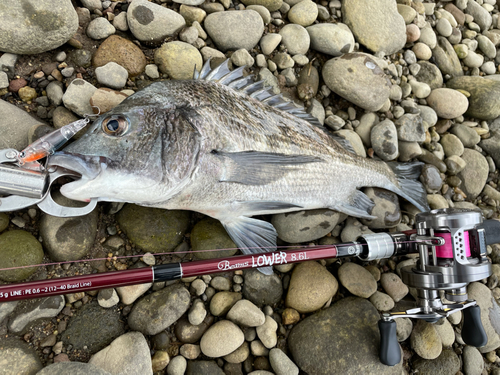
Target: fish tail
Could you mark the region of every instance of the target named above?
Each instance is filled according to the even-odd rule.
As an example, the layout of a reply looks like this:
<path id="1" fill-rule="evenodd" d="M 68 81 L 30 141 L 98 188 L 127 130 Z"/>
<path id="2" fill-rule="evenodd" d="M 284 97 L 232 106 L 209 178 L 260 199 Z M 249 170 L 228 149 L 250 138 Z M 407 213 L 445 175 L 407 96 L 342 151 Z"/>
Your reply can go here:
<path id="1" fill-rule="evenodd" d="M 430 209 L 427 202 L 427 194 L 423 185 L 417 180 L 420 175 L 424 163 L 417 162 L 407 163 L 389 162 L 388 165 L 396 177 L 397 183 L 392 186 L 386 187 L 390 190 L 401 196 L 410 202 L 423 212 L 431 210 Z"/>

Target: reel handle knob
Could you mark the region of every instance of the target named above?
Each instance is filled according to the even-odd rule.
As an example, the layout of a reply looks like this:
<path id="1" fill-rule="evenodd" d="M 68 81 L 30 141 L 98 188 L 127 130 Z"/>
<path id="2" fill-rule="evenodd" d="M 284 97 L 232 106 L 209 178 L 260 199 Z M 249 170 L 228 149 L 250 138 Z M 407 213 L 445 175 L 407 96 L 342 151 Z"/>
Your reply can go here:
<path id="1" fill-rule="evenodd" d="M 480 314 L 480 307 L 477 305 L 469 307 L 463 310 L 463 316 L 462 337 L 465 343 L 472 346 L 476 347 L 480 347 L 486 345 L 488 339 L 482 324 Z"/>
<path id="2" fill-rule="evenodd" d="M 396 328 L 397 326 L 395 320 L 387 320 L 381 319 L 378 323 L 380 334 L 381 339 L 380 346 L 380 352 L 379 354 L 381 363 L 382 363 L 388 366 L 394 366 L 401 361 L 401 350 L 397 339 Z"/>

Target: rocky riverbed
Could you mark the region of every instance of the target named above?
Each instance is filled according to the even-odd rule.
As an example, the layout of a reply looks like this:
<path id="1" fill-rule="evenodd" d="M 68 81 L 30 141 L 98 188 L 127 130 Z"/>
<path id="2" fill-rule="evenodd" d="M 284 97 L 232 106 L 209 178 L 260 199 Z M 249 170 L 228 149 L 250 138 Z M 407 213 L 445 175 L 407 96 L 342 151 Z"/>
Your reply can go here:
<path id="1" fill-rule="evenodd" d="M 422 1 L 418 0 L 177 0 L 129 1 L 73 0 L 25 0 L 0 3 L 0 148 L 22 149 L 40 136 L 92 112 L 95 105 L 102 114 L 151 82 L 167 79 L 188 79 L 209 57 L 214 67 L 228 58 L 233 69 L 240 66 L 300 105 L 317 118 L 327 131 L 349 140 L 357 154 L 386 161 L 420 161 L 425 163 L 420 179 L 426 188 L 431 209 L 453 207 L 479 210 L 486 219 L 499 218 L 500 112 L 500 18 L 497 0 Z M 416 292 L 401 283 L 400 267 L 417 264 L 414 255 L 366 263 L 356 259 L 275 266 L 273 275 L 265 276 L 255 270 L 229 272 L 165 283 L 148 284 L 11 303 L 0 303 L 0 374 L 278 374 L 500 374 L 500 311 L 497 301 L 500 296 L 500 245 L 487 248 L 493 264 L 493 276 L 468 285 L 469 297 L 478 300 L 488 341 L 481 349 L 465 345 L 461 336 L 461 312 L 433 324 L 405 318 L 397 320 L 397 336 L 403 352 L 402 362 L 393 367 L 383 366 L 378 359 L 379 336 L 377 324 L 381 312 L 409 308 Z M 54 262 L 76 262 L 0 272 L 0 284 L 143 267 L 155 264 L 206 259 L 236 254 L 235 246 L 219 222 L 195 213 L 101 203 L 91 214 L 76 218 L 58 218 L 44 214 L 36 207 L 0 214 L 0 268 Z M 417 210 L 390 192 L 369 188 L 363 190 L 375 203 L 373 221 L 360 220 L 326 209 L 267 217 L 279 233 L 280 245 L 331 244 L 353 240 L 364 233 L 413 229 Z M 55 192 L 54 197 L 60 204 L 76 205 Z"/>

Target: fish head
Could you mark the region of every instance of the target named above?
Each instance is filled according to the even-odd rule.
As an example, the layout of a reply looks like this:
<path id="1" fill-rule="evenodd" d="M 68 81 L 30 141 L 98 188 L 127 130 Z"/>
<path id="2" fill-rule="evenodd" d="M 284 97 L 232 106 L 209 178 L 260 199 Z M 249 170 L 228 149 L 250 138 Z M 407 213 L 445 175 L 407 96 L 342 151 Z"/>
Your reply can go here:
<path id="1" fill-rule="evenodd" d="M 139 98 L 130 97 L 112 110 L 102 115 L 93 123 L 82 137 L 49 158 L 49 166 L 61 167 L 78 173 L 81 178 L 63 185 L 60 191 L 66 197 L 74 200 L 87 201 L 96 198 L 102 201 L 121 202 L 129 202 L 147 205 L 153 205 L 167 200 L 177 193 L 189 178 L 194 167 L 198 146 L 196 131 L 179 112 L 176 107 L 164 97 L 162 103 L 139 96 Z"/>

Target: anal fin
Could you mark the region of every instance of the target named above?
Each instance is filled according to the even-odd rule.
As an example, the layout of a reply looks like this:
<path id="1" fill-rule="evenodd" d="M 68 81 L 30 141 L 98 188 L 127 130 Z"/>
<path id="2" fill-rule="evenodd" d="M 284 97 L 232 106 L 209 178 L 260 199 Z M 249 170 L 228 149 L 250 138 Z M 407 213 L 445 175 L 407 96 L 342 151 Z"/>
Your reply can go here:
<path id="1" fill-rule="evenodd" d="M 276 246 L 277 234 L 275 229 L 270 223 L 260 220 L 243 216 L 239 216 L 230 220 L 221 221 L 224 227 L 231 238 L 244 254 L 255 254 L 272 251 L 276 251 Z M 268 275 L 272 275 L 273 271 L 271 266 L 258 268 L 261 273 Z"/>
<path id="2" fill-rule="evenodd" d="M 369 219 L 375 219 L 376 216 L 371 215 L 371 211 L 375 204 L 368 196 L 359 190 L 355 190 L 352 200 L 352 202 L 345 202 L 334 208 L 339 211 L 343 212 L 351 216 Z"/>

